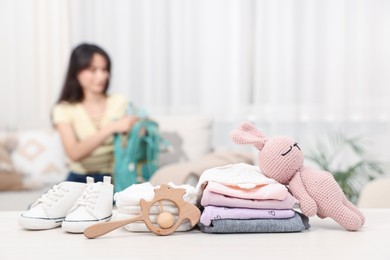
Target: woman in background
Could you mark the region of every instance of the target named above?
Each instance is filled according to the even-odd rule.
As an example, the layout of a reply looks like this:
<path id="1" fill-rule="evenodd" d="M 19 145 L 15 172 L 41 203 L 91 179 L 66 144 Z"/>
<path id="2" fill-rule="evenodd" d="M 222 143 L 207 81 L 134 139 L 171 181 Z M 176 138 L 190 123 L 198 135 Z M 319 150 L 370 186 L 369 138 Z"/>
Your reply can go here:
<path id="1" fill-rule="evenodd" d="M 136 122 L 137 118 L 133 116 L 126 115 L 127 101 L 125 97 L 118 95 L 108 95 L 107 92 L 109 85 L 111 66 L 110 58 L 106 52 L 101 48 L 95 45 L 87 44 L 81 44 L 74 49 L 71 55 L 68 69 L 62 91 L 58 101 L 54 107 L 52 113 L 52 117 L 53 123 L 60 135 L 66 153 L 71 160 L 70 167 L 70 172 L 66 181 L 86 182 L 86 177 L 91 175 L 96 181 L 103 181 L 103 176 L 112 174 L 113 156 L 113 133 L 128 132 Z"/>

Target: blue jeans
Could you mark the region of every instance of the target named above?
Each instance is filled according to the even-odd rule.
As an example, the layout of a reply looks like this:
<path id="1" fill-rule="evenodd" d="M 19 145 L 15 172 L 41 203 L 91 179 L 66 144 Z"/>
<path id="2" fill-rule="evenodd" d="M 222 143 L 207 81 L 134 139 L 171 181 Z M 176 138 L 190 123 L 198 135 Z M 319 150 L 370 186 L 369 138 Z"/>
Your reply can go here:
<path id="1" fill-rule="evenodd" d="M 103 182 L 103 177 L 106 176 L 111 176 L 111 174 L 107 173 L 97 173 L 79 174 L 74 172 L 70 172 L 67 177 L 66 181 L 77 182 L 86 183 L 86 178 L 89 177 L 93 177 L 95 182 Z"/>

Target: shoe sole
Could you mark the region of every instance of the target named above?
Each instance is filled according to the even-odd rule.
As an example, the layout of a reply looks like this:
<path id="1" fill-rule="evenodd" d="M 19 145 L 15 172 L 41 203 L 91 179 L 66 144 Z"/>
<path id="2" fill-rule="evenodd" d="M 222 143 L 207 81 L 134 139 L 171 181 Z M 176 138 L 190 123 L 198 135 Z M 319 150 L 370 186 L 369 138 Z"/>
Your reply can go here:
<path id="1" fill-rule="evenodd" d="M 66 217 L 53 219 L 45 218 L 37 218 L 21 216 L 19 219 L 19 225 L 24 228 L 26 229 L 33 230 L 42 230 L 55 228 L 61 226 L 62 223 L 65 218 Z"/>
<path id="2" fill-rule="evenodd" d="M 107 222 L 111 220 L 112 215 L 109 216 L 102 219 L 96 220 L 84 220 L 70 221 L 65 219 L 62 223 L 62 227 L 64 231 L 71 233 L 83 233 L 86 228 L 95 224 L 103 222 Z"/>

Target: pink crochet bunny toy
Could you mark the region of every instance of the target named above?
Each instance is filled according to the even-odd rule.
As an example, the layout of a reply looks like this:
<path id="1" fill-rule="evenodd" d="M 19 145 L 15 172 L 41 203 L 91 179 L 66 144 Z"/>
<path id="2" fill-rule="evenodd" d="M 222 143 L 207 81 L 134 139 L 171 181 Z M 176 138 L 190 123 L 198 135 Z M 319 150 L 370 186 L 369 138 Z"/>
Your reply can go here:
<path id="1" fill-rule="evenodd" d="M 234 142 L 240 144 L 252 144 L 260 151 L 259 156 L 259 165 L 260 169 L 264 175 L 277 181 L 285 185 L 289 185 L 290 192 L 299 200 L 302 213 L 310 217 L 316 214 L 321 218 L 329 217 L 333 219 L 346 229 L 352 231 L 359 230 L 363 225 L 365 221 L 365 217 L 352 203 L 348 201 L 341 189 L 333 177 L 329 172 L 319 170 L 303 166 L 304 156 L 298 144 L 291 138 L 284 136 L 279 136 L 268 138 L 250 122 L 243 122 L 231 133 L 231 137 Z"/>

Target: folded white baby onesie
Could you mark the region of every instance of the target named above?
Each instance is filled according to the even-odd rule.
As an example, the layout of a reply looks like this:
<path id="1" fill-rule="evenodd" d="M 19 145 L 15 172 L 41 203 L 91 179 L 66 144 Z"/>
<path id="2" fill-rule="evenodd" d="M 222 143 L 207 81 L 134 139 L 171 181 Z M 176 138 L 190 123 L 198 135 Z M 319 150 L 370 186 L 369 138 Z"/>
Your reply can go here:
<path id="1" fill-rule="evenodd" d="M 141 207 L 137 205 L 138 206 L 126 206 L 122 205 L 120 209 L 121 209 L 121 212 L 128 214 L 140 214 L 141 211 Z M 172 203 L 167 202 L 162 204 L 163 206 L 163 210 L 170 213 L 175 214 L 177 215 L 179 212 L 178 208 Z M 162 210 L 158 202 L 156 204 L 150 207 L 149 212 L 151 214 L 158 214 L 162 212 Z"/>
<path id="2" fill-rule="evenodd" d="M 154 198 L 155 192 L 154 194 L 154 189 L 160 187 L 158 186 L 154 187 L 148 182 L 140 184 L 134 184 L 122 191 L 114 194 L 114 199 L 118 208 L 129 206 L 139 206 L 139 201 L 144 198 L 146 201 L 150 201 Z M 174 188 L 181 188 L 186 190 L 186 192 L 183 196 L 183 200 L 191 204 L 195 204 L 197 200 L 196 191 L 194 187 L 190 185 L 176 185 L 170 182 L 168 185 Z"/>
<path id="3" fill-rule="evenodd" d="M 125 229 L 132 232 L 150 232 L 150 230 L 149 230 L 144 222 L 140 221 L 141 222 L 134 222 L 124 226 Z M 139 214 L 131 214 L 118 211 L 114 214 L 113 219 L 116 220 L 121 220 L 133 218 L 139 216 Z M 175 230 L 180 232 L 187 231 L 191 230 L 193 228 L 188 220 L 184 220 L 178 227 L 178 228 Z M 151 223 L 157 227 L 158 227 L 157 220 L 158 214 L 150 214 L 149 216 Z M 178 216 L 179 215 L 175 214 L 174 213 L 175 220 L 175 222 Z M 164 209 L 165 211 L 165 206 Z"/>
<path id="4" fill-rule="evenodd" d="M 197 195 L 200 198 L 205 187 L 209 181 L 213 181 L 222 184 L 232 186 L 236 186 L 243 189 L 251 189 L 257 186 L 261 185 L 274 184 L 279 184 L 275 180 L 268 178 L 262 174 L 258 166 L 251 165 L 244 163 L 238 163 L 236 164 L 231 164 L 223 166 L 211 168 L 204 171 L 202 175 L 200 176 L 199 181 L 196 187 Z"/>
<path id="5" fill-rule="evenodd" d="M 139 184 L 134 184 L 122 191 L 114 194 L 114 199 L 118 209 L 112 218 L 119 220 L 128 219 L 139 216 L 141 212 L 141 208 L 139 203 L 141 199 L 145 199 L 147 201 L 152 201 L 155 194 L 154 189 L 160 186 L 153 187 L 149 182 L 145 183 Z M 172 202 L 164 199 L 161 203 L 157 203 L 149 208 L 149 214 L 151 222 L 157 226 L 157 216 L 163 211 L 172 213 L 173 215 L 177 217 L 179 212 L 177 206 Z M 170 182 L 168 185 L 174 188 L 181 188 L 186 190 L 186 192 L 183 196 L 183 200 L 194 205 L 195 205 L 197 200 L 195 187 L 188 185 L 176 185 Z M 129 224 L 123 227 L 129 231 L 140 232 L 149 232 L 149 230 L 142 221 Z M 190 223 L 185 220 L 178 227 L 177 231 L 187 231 L 192 228 Z"/>

